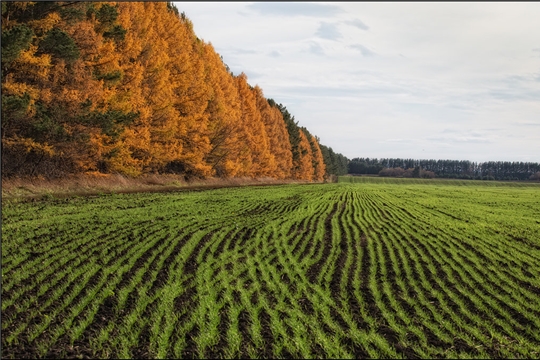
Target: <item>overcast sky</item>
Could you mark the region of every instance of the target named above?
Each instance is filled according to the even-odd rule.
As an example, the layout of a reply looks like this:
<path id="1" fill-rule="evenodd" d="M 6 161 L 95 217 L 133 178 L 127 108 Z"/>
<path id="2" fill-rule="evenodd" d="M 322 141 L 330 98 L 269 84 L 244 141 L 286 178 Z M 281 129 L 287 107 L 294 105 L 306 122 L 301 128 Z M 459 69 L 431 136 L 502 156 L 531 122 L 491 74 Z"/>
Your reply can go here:
<path id="1" fill-rule="evenodd" d="M 301 125 L 320 138 L 321 143 L 348 157 L 390 157 L 432 159 L 527 161 L 540 162 L 540 2 L 502 3 L 437 2 L 431 3 L 341 2 L 252 2 L 175 2 L 176 6 L 192 20 L 197 37 L 210 42 L 235 74 L 245 72 L 251 85 L 260 85 L 266 97 L 283 104 Z"/>

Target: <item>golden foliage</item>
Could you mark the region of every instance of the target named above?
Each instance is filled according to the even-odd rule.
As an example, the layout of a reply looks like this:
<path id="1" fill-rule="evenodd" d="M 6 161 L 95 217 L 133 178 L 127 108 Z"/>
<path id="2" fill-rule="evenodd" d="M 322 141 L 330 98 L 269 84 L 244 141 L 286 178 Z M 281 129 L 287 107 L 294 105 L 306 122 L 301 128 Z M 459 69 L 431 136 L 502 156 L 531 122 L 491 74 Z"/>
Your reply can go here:
<path id="1" fill-rule="evenodd" d="M 318 141 L 315 136 L 309 135 L 310 139 L 309 140 L 311 146 L 313 158 L 313 162 L 314 174 L 313 180 L 322 181 L 324 177 L 326 171 L 326 167 L 324 163 L 324 159 Z"/>
<path id="2" fill-rule="evenodd" d="M 5 148 L 15 148 L 21 150 L 25 153 L 29 153 L 33 151 L 50 156 L 56 155 L 53 146 L 46 143 L 39 143 L 30 138 L 21 138 L 16 136 L 14 137 L 5 139 L 2 142 Z"/>
<path id="3" fill-rule="evenodd" d="M 306 135 L 302 129 L 299 129 L 299 135 L 300 139 L 299 146 L 298 144 L 300 156 L 297 162 L 294 166 L 295 171 L 293 173 L 293 178 L 301 180 L 313 180 L 314 175 L 313 162 L 313 156 L 310 144 Z"/>
<path id="4" fill-rule="evenodd" d="M 294 164 L 287 128 L 280 110 L 270 106 L 261 89 L 248 84 L 246 75 L 233 76 L 210 44 L 198 39 L 188 18 L 168 10 L 166 2 L 79 2 L 67 5 L 85 15 L 74 20 L 63 17 L 58 9 L 49 11 L 40 18 L 25 20 L 14 18 L 14 14 L 31 9 L 36 3 L 17 1 L 3 17 L 3 29 L 23 22 L 35 32 L 30 46 L 19 54 L 18 58 L 3 69 L 2 84 L 3 95 L 17 97 L 28 102 L 14 108 L 19 120 L 2 119 L 2 145 L 6 148 L 42 153 L 39 166 L 30 163 L 35 159 L 21 158 L 21 167 L 32 166 L 31 173 L 49 170 L 65 158 L 76 167 L 64 169 L 83 173 L 116 172 L 134 176 L 154 172 L 175 172 L 198 177 L 264 177 L 320 180 L 325 167 L 316 139 L 309 139 L 301 132 L 301 159 Z M 53 27 L 59 29 L 76 44 L 79 57 L 68 61 L 39 50 L 39 44 Z M 106 22 L 97 15 L 106 4 L 118 14 Z M 43 166 L 42 161 L 50 161 L 50 166 Z"/>

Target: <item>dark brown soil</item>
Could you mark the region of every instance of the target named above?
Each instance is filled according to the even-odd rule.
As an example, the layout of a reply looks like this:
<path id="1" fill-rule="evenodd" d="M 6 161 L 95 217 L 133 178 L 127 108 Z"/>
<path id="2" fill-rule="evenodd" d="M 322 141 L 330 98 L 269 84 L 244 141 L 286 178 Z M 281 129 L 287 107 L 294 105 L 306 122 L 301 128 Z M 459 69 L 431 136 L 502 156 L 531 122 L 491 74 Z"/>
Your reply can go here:
<path id="1" fill-rule="evenodd" d="M 317 278 L 322 268 L 327 261 L 331 252 L 332 244 L 332 226 L 331 221 L 338 209 L 338 203 L 336 202 L 333 207 L 330 213 L 326 218 L 324 223 L 325 231 L 324 237 L 322 243 L 323 248 L 323 252 L 321 257 L 319 261 L 318 261 L 309 268 L 307 272 L 308 280 L 313 284 L 317 283 Z"/>

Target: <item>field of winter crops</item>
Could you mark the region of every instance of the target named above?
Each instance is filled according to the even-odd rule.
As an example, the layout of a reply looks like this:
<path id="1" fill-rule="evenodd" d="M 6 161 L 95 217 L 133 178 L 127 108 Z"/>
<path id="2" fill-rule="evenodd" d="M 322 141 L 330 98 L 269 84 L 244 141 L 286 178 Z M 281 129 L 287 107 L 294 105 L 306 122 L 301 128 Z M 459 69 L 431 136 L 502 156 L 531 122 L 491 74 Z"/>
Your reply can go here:
<path id="1" fill-rule="evenodd" d="M 540 358 L 540 186 L 533 184 L 369 178 L 343 178 L 336 184 L 266 186 L 166 193 L 120 194 L 18 202 L 2 202 L 2 358 L 40 357 L 157 358 L 259 357 L 344 358 L 360 357 L 423 358 Z"/>

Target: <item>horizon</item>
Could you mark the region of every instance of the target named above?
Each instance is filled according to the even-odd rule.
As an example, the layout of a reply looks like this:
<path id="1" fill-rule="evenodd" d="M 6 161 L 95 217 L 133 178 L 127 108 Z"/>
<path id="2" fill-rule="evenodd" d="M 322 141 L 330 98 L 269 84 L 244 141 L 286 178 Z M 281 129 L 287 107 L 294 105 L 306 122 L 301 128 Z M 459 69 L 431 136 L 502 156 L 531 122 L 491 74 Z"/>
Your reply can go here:
<path id="1" fill-rule="evenodd" d="M 356 156 L 353 158 L 348 158 L 349 162 L 350 161 L 357 158 L 361 159 L 365 159 L 369 158 L 370 160 L 374 160 L 374 159 L 378 161 L 386 159 L 400 159 L 404 160 L 425 161 L 453 161 L 464 162 L 468 161 L 469 162 L 478 164 L 483 163 L 496 162 L 494 163 L 501 162 L 519 163 L 521 162 L 525 163 L 540 164 L 540 162 L 536 161 L 510 161 L 496 160 L 478 161 L 474 161 L 466 159 L 446 159 L 424 158 L 417 158 L 395 157 L 374 157 Z"/>

